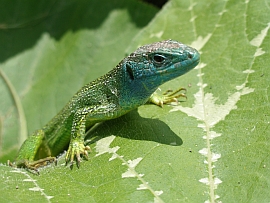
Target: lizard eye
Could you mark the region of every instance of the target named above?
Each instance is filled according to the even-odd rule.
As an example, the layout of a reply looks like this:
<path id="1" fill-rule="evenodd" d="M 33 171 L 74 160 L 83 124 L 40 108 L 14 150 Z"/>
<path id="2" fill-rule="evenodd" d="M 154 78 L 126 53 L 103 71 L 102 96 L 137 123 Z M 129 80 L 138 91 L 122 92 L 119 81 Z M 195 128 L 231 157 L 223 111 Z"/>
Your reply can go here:
<path id="1" fill-rule="evenodd" d="M 160 64 L 164 62 L 166 58 L 164 56 L 157 54 L 155 54 L 153 58 L 155 63 Z"/>

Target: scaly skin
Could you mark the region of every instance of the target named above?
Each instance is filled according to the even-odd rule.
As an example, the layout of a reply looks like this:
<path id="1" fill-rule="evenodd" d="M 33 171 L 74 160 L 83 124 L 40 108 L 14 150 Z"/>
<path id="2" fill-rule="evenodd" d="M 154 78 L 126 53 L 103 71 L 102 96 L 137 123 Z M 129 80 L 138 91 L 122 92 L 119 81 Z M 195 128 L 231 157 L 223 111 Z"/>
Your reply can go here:
<path id="1" fill-rule="evenodd" d="M 66 156 L 66 162 L 72 166 L 75 159 L 78 167 L 81 160 L 81 154 L 86 158 L 88 157 L 87 151 L 91 148 L 84 145 L 84 141 L 86 129 L 91 128 L 94 124 L 119 117 L 144 104 L 149 100 L 157 105 L 161 106 L 165 103 L 176 101 L 176 98 L 183 95 L 176 92 L 159 97 L 154 93 L 159 86 L 166 82 L 184 74 L 195 67 L 199 62 L 200 55 L 196 50 L 176 41 L 171 40 L 167 40 L 139 47 L 136 51 L 125 58 L 113 69 L 107 74 L 84 86 L 75 94 L 64 108 L 46 125 L 41 129 L 35 132 L 25 141 L 21 147 L 15 162 L 16 167 L 23 167 L 34 170 L 51 162 L 55 161 L 55 157 L 68 148 Z"/>

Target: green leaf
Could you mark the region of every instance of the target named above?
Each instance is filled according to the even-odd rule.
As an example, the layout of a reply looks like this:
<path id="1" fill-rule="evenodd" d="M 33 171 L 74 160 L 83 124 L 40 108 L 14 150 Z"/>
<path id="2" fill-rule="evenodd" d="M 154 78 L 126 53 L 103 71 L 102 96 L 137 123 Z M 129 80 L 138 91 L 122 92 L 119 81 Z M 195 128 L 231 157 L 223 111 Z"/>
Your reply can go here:
<path id="1" fill-rule="evenodd" d="M 52 165 L 40 170 L 41 175 L 37 176 L 23 170 L 0 166 L 2 196 L 0 201 L 11 202 L 33 201 L 48 202 L 226 202 L 269 202 L 270 140 L 269 72 L 270 56 L 269 48 L 270 12 L 270 1 L 187 1 L 173 0 L 167 3 L 155 17 L 156 9 L 135 1 L 97 1 L 54 1 L 34 2 L 28 5 L 17 2 L 11 6 L 7 2 L 0 12 L 6 19 L 1 20 L 0 47 L 0 130 L 1 158 L 2 162 L 13 158 L 22 140 L 34 130 L 43 126 L 61 109 L 72 95 L 83 85 L 112 69 L 125 55 L 133 51 L 140 45 L 169 38 L 183 42 L 197 48 L 201 53 L 201 62 L 198 67 L 185 75 L 163 85 L 162 90 L 186 87 L 188 100 L 183 102 L 162 108 L 152 105 L 144 105 L 124 116 L 98 125 L 88 134 L 96 138 L 91 143 L 92 152 L 88 161 L 82 162 L 80 169 L 69 170 L 65 165 L 62 155 L 57 166 Z M 12 18 L 7 16 L 11 13 L 17 14 Z"/>

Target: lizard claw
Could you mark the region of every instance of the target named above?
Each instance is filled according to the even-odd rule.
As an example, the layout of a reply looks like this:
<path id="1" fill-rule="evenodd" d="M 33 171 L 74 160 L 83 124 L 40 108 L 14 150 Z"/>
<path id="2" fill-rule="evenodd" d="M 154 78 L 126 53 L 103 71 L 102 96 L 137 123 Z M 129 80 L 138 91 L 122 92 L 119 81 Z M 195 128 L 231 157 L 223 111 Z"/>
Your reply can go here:
<path id="1" fill-rule="evenodd" d="M 79 169 L 80 166 L 81 158 L 81 154 L 87 161 L 88 159 L 88 151 L 92 150 L 91 149 L 89 146 L 85 146 L 83 142 L 83 141 L 72 140 L 70 144 L 65 158 L 66 162 L 66 166 L 70 161 L 70 167 L 72 170 L 74 162 L 74 157 L 76 160 L 76 164 Z"/>

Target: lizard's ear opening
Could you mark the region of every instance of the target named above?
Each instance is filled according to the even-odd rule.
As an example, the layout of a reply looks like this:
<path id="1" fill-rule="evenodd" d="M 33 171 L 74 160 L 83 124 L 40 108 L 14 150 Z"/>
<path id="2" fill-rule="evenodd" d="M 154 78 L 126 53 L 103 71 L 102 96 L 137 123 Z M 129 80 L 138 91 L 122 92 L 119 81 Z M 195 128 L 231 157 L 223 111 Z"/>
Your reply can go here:
<path id="1" fill-rule="evenodd" d="M 126 64 L 126 70 L 131 80 L 134 80 L 134 76 L 132 68 L 131 68 L 130 64 Z"/>

